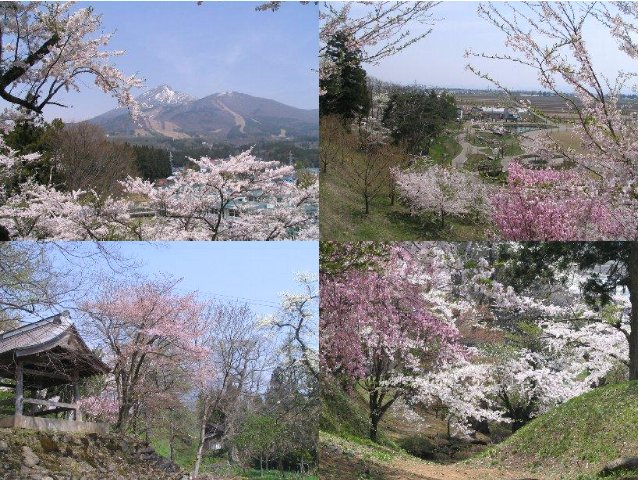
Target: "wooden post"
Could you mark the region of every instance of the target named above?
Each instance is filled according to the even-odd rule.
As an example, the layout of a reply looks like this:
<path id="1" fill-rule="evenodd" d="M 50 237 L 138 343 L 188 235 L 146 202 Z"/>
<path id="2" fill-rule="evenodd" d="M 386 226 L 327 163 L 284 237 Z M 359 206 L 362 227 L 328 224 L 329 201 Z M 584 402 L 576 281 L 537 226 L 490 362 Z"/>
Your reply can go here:
<path id="1" fill-rule="evenodd" d="M 16 369 L 15 373 L 16 377 L 15 398 L 15 415 L 20 417 L 23 413 L 23 366 L 21 361 L 16 361 Z"/>
<path id="2" fill-rule="evenodd" d="M 82 415 L 79 406 L 80 396 L 79 379 L 79 375 L 77 371 L 73 371 L 73 402 L 76 406 L 76 409 L 74 411 L 74 421 L 82 421 Z"/>

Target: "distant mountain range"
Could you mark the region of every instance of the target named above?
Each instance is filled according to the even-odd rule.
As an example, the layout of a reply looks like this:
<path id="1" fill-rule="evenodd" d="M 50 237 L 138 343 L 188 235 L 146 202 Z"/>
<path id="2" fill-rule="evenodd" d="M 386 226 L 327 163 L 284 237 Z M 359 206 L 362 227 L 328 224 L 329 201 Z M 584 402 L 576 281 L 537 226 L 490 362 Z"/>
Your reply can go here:
<path id="1" fill-rule="evenodd" d="M 265 139 L 296 140 L 309 137 L 318 138 L 318 109 L 309 110 L 292 107 L 273 100 L 253 96 L 237 92 L 229 92 L 217 93 L 198 99 L 188 94 L 175 91 L 167 85 L 162 85 L 143 94 L 137 98 L 144 116 L 135 125 L 126 109 L 122 108 L 114 109 L 87 121 L 100 126 L 112 137 L 154 137 L 179 139 L 198 138 L 214 141 L 241 143 Z"/>

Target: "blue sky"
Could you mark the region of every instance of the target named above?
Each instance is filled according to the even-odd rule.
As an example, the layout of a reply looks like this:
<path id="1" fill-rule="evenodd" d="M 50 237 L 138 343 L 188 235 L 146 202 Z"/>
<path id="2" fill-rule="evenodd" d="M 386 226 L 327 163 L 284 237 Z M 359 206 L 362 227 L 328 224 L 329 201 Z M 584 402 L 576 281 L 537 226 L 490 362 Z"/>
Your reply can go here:
<path id="1" fill-rule="evenodd" d="M 110 251 L 135 264 L 125 275 L 140 275 L 150 278 L 164 274 L 183 279 L 179 287 L 182 292 L 198 291 L 201 296 L 221 300 L 245 300 L 257 314 L 264 315 L 276 312 L 279 301 L 279 293 L 283 291 L 297 291 L 294 275 L 298 272 L 318 273 L 318 242 L 281 242 L 103 242 Z M 95 256 L 95 246 L 90 242 L 74 242 L 73 247 L 74 257 L 65 258 L 53 249 L 56 266 L 62 271 L 70 270 L 89 278 L 101 275 L 117 276 L 103 256 Z M 121 265 L 116 265 L 116 270 L 121 271 Z M 79 259 L 91 255 L 90 259 Z"/>
<path id="2" fill-rule="evenodd" d="M 199 5 L 194 1 L 177 2 L 78 2 L 77 8 L 92 6 L 97 14 L 102 14 L 103 32 L 115 32 L 109 48 L 113 50 L 125 49 L 128 54 L 116 60 L 116 65 L 127 74 L 137 73 L 144 78 L 149 89 L 165 83 L 177 90 L 201 97 L 217 92 L 231 90 L 273 99 L 300 108 L 318 108 L 317 54 L 318 42 L 318 8 L 313 5 L 301 5 L 297 2 L 286 3 L 278 12 L 255 12 L 255 6 L 261 2 L 228 2 L 206 1 Z M 45 119 L 60 117 L 69 121 L 83 120 L 104 112 L 116 106 L 115 100 L 103 93 L 87 78 L 80 93 L 65 94 L 59 98 L 74 106 L 67 109 L 51 107 L 45 112 Z"/>
<path id="3" fill-rule="evenodd" d="M 466 48 L 471 47 L 475 52 L 502 53 L 507 51 L 503 45 L 505 37 L 499 30 L 479 17 L 476 13 L 478 2 L 444 2 L 438 5 L 432 10 L 433 16 L 438 19 L 431 34 L 421 41 L 398 54 L 384 60 L 378 66 L 364 65 L 368 74 L 383 80 L 404 84 L 411 84 L 415 83 L 452 88 L 489 88 L 491 84 L 464 69 L 469 60 L 463 57 Z M 615 44 L 600 26 L 595 26 L 585 31 L 595 63 L 602 72 L 613 73 L 620 69 L 632 69 L 627 56 L 619 52 Z M 534 73 L 504 62 L 475 63 L 510 88 L 521 89 L 540 89 Z M 428 27 L 416 25 L 409 28 L 414 33 L 426 30 Z"/>

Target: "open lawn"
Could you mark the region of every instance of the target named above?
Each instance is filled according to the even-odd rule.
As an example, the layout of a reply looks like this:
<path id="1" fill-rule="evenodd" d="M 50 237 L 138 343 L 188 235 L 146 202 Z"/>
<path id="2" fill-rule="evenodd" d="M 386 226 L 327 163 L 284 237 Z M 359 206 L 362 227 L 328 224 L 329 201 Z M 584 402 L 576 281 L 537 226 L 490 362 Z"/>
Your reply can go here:
<path id="1" fill-rule="evenodd" d="M 438 137 L 432 144 L 429 151 L 430 158 L 437 164 L 450 167 L 452 159 L 458 155 L 461 151 L 462 147 L 456 140 L 458 133 L 458 128 Z"/>
<path id="2" fill-rule="evenodd" d="M 470 143 L 480 148 L 485 148 L 487 153 L 493 148 L 497 148 L 502 149 L 502 154 L 506 156 L 518 155 L 523 153 L 518 135 L 511 134 L 499 135 L 492 133 L 487 133 L 481 132 L 481 133 L 469 136 L 466 138 Z"/>
<path id="3" fill-rule="evenodd" d="M 451 241 L 476 240 L 485 238 L 484 227 L 462 219 L 446 218 L 446 226 L 442 231 L 436 222 L 426 222 L 419 217 L 411 216 L 407 208 L 398 201 L 392 206 L 387 191 L 371 202 L 369 215 L 364 213 L 363 198 L 351 189 L 343 177 L 339 175 L 339 171 L 334 169 L 320 175 L 320 232 L 321 240 L 349 241 L 364 240 L 402 241 L 413 240 L 434 240 L 444 238 Z"/>
<path id="4" fill-rule="evenodd" d="M 580 139 L 576 135 L 573 131 L 569 130 L 555 130 L 550 132 L 549 136 L 555 141 L 564 147 L 574 149 L 578 153 L 583 153 L 584 149 Z"/>

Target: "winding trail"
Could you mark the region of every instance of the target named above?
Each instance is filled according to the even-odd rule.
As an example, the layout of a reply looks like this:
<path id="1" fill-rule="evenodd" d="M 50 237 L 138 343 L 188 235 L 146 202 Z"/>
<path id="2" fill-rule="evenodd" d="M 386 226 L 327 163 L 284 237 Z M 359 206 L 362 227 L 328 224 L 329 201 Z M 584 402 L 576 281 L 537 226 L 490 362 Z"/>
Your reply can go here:
<path id="1" fill-rule="evenodd" d="M 456 139 L 462 148 L 461 152 L 454 157 L 451 162 L 452 166 L 456 168 L 461 169 L 468 159 L 469 155 L 477 152 L 478 148 L 471 144 L 466 140 L 466 133 L 460 133 Z"/>
<path id="2" fill-rule="evenodd" d="M 421 480 L 532 480 L 541 480 L 534 477 L 532 477 L 523 472 L 508 470 L 497 468 L 489 468 L 473 467 L 465 464 L 445 465 L 424 462 L 417 459 L 407 459 L 403 458 L 392 462 L 390 468 L 395 467 L 396 471 L 387 473 L 387 478 L 394 480 L 406 480 L 410 479 Z"/>
<path id="3" fill-rule="evenodd" d="M 523 471 L 507 468 L 478 465 L 462 462 L 451 464 L 444 464 L 427 461 L 405 454 L 397 454 L 387 449 L 387 457 L 383 458 L 384 447 L 380 446 L 373 448 L 366 445 L 351 443 L 346 440 L 321 432 L 320 437 L 320 479 L 325 480 L 340 480 L 362 478 L 393 480 L 545 480 Z"/>
<path id="4" fill-rule="evenodd" d="M 457 134 L 456 141 L 461 145 L 462 149 L 451 161 L 453 168 L 461 169 L 468 159 L 470 154 L 480 153 L 480 148 L 468 142 L 466 138 L 467 134 L 465 132 Z M 553 132 L 566 131 L 568 127 L 561 125 L 557 127 L 533 130 L 520 135 L 522 151 L 526 151 L 531 148 L 536 140 L 543 135 Z M 502 157 L 501 163 L 506 170 L 510 163 L 521 155 L 511 155 Z"/>

